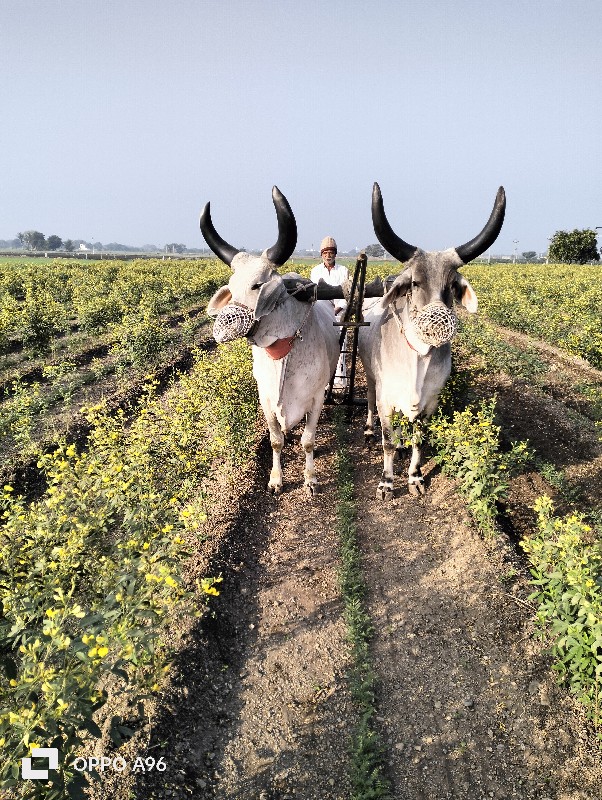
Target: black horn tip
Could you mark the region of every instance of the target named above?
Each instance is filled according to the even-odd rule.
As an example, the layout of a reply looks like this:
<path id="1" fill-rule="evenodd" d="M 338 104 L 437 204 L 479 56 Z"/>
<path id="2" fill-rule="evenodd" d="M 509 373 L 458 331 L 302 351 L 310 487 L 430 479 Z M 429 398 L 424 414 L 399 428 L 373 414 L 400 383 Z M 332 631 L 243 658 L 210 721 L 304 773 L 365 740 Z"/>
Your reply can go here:
<path id="1" fill-rule="evenodd" d="M 205 224 L 207 220 L 211 221 L 210 206 L 210 202 L 207 202 L 204 207 L 200 215 L 199 221 L 199 225 L 202 231 Z"/>
<path id="2" fill-rule="evenodd" d="M 213 225 L 210 212 L 210 202 L 207 202 L 200 216 L 200 228 L 203 236 L 209 248 L 225 263 L 230 266 L 233 259 L 240 251 L 228 243 L 219 236 Z"/>
<path id="3" fill-rule="evenodd" d="M 373 186 L 372 199 L 372 217 L 374 230 L 378 240 L 385 250 L 398 260 L 402 262 L 408 261 L 415 253 L 416 247 L 406 242 L 395 234 L 388 221 L 385 213 L 383 200 L 379 184 L 376 181 Z"/>
<path id="4" fill-rule="evenodd" d="M 272 190 L 272 197 L 278 221 L 278 239 L 275 245 L 274 245 L 265 252 L 270 261 L 277 265 L 283 265 L 291 256 L 295 248 L 297 241 L 297 232 L 296 221 L 288 200 L 275 184 Z"/>
<path id="5" fill-rule="evenodd" d="M 505 218 L 506 202 L 506 196 L 504 187 L 500 186 L 497 192 L 492 212 L 488 221 L 482 231 L 473 239 L 460 246 L 455 248 L 461 260 L 465 264 L 479 256 L 489 248 L 496 240 L 501 230 Z"/>

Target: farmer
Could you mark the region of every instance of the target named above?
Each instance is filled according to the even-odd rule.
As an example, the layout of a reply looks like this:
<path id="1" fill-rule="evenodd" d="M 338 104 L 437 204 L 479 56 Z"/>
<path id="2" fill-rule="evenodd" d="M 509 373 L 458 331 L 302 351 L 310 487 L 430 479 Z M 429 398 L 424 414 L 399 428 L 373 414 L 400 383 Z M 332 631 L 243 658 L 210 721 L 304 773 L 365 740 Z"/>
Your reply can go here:
<path id="1" fill-rule="evenodd" d="M 345 266 L 336 264 L 337 245 L 333 237 L 325 237 L 321 243 L 321 254 L 322 262 L 312 269 L 310 277 L 312 282 L 317 284 L 321 278 L 329 285 L 340 286 L 349 280 L 349 273 Z M 347 385 L 345 356 L 342 352 L 337 366 L 333 388 L 344 389 Z M 340 322 L 348 303 L 342 299 L 332 301 L 322 301 L 332 303 L 335 315 Z"/>

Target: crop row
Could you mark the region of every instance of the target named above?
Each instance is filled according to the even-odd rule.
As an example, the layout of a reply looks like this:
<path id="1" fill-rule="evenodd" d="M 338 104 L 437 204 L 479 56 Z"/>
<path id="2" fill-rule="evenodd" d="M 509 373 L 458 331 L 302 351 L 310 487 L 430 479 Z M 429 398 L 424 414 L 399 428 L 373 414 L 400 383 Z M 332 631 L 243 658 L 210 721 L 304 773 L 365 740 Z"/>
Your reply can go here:
<path id="1" fill-rule="evenodd" d="M 0 263 L 0 352 L 14 339 L 21 341 L 27 350 L 44 350 L 53 338 L 67 331 L 72 320 L 83 331 L 96 333 L 134 313 L 156 316 L 198 298 L 207 297 L 228 278 L 229 270 L 221 262 L 205 260 L 181 262 L 151 260 L 127 262 L 88 262 L 84 264 L 66 261 L 29 264 Z"/>
<path id="2" fill-rule="evenodd" d="M 18 790 L 26 785 L 18 781 L 19 761 L 35 747 L 56 746 L 61 750 L 61 770 L 51 774 L 53 783 L 35 782 L 28 789 L 49 800 L 63 796 L 66 787 L 75 795 L 82 790 L 68 766 L 85 734 L 101 734 L 92 716 L 106 704 L 110 692 L 127 692 L 134 701 L 152 691 L 163 670 L 167 669 L 169 654 L 160 637 L 165 623 L 179 613 L 201 611 L 206 596 L 219 592 L 213 579 L 203 579 L 198 586 L 184 586 L 182 564 L 207 513 L 206 484 L 220 464 L 233 475 L 252 449 L 257 433 L 257 396 L 251 373 L 248 347 L 236 344 L 222 348 L 214 359 L 201 355 L 193 370 L 161 397 L 155 397 L 151 383 L 130 425 L 121 412 L 111 417 L 99 406 L 86 409 L 92 428 L 86 452 L 65 445 L 40 459 L 38 467 L 46 473 L 48 488 L 39 500 L 27 503 L 6 486 L 3 495 L 3 525 L 0 535 L 0 642 L 0 745 L 5 755 L 0 774 L 1 786 Z M 109 728 L 116 743 L 129 732 L 116 717 Z"/>
<path id="3" fill-rule="evenodd" d="M 499 324 L 531 335 L 587 360 L 596 367 L 602 367 L 602 331 L 600 327 L 600 317 L 602 309 L 602 286 L 600 268 L 595 266 L 585 266 L 550 264 L 532 265 L 496 265 L 487 266 L 467 266 L 462 272 L 472 284 L 479 298 L 480 312 Z"/>

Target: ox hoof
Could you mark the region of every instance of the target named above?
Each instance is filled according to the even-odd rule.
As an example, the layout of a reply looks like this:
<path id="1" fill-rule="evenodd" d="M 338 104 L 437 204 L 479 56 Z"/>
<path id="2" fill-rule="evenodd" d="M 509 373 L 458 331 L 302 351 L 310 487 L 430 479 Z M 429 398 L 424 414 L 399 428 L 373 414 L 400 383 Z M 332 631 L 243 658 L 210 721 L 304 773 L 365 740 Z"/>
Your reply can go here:
<path id="1" fill-rule="evenodd" d="M 318 485 L 316 484 L 305 484 L 304 488 L 305 492 L 305 494 L 309 497 L 315 497 L 318 493 Z"/>
<path id="2" fill-rule="evenodd" d="M 425 488 L 424 481 L 409 483 L 408 486 L 409 494 L 415 497 L 419 497 L 425 495 Z"/>
<path id="3" fill-rule="evenodd" d="M 389 500 L 393 498 L 393 487 L 390 485 L 379 485 L 376 491 L 376 498 L 382 501 Z"/>
<path id="4" fill-rule="evenodd" d="M 375 437 L 374 433 L 370 432 L 364 432 L 364 444 L 365 446 L 370 448 L 374 445 L 376 440 Z"/>
<path id="5" fill-rule="evenodd" d="M 276 485 L 268 484 L 268 493 L 275 496 L 279 496 L 281 494 L 282 490 L 282 486 L 280 485 Z"/>

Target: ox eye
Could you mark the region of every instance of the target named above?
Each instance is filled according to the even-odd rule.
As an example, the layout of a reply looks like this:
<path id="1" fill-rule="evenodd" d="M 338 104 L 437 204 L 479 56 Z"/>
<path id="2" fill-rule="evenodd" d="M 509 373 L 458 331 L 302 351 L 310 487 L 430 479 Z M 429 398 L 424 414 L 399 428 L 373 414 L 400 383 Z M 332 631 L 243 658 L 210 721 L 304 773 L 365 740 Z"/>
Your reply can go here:
<path id="1" fill-rule="evenodd" d="M 253 290 L 259 289 L 262 287 L 263 283 L 256 283 L 250 288 Z"/>
<path id="2" fill-rule="evenodd" d="M 420 283 L 418 281 L 412 280 L 412 285 L 415 289 L 416 288 L 420 286 Z"/>

